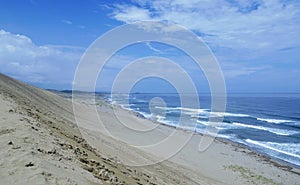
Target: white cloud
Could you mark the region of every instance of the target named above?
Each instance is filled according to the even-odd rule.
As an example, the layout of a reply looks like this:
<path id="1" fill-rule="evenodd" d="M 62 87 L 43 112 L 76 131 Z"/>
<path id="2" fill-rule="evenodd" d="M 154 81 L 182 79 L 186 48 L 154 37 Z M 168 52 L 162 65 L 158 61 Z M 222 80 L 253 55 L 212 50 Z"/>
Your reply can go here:
<path id="1" fill-rule="evenodd" d="M 134 6 L 130 6 L 118 5 L 117 7 L 116 5 L 116 9 L 114 12 L 114 18 L 120 20 L 127 22 L 131 22 L 143 20 L 144 21 L 149 20 L 151 19 L 150 12 L 146 9 L 139 8 Z"/>
<path id="2" fill-rule="evenodd" d="M 0 72 L 8 74 L 13 76 L 24 81 L 35 83 L 55 83 L 70 84 L 73 77 L 74 70 L 79 60 L 82 53 L 82 48 L 69 46 L 63 46 L 51 45 L 39 46 L 33 43 L 29 37 L 0 30 Z"/>
<path id="3" fill-rule="evenodd" d="M 116 19 L 127 23 L 142 20 L 166 20 L 177 23 L 202 34 L 203 39 L 212 46 L 219 46 L 237 49 L 242 48 L 256 50 L 272 50 L 299 45 L 300 35 L 300 3 L 296 1 L 262 0 L 255 0 L 251 1 L 239 0 L 230 2 L 225 0 L 194 0 L 190 1 L 180 0 L 167 1 L 163 0 L 156 0 L 152 1 L 134 1 L 140 6 L 130 5 L 117 5 L 113 17 Z"/>

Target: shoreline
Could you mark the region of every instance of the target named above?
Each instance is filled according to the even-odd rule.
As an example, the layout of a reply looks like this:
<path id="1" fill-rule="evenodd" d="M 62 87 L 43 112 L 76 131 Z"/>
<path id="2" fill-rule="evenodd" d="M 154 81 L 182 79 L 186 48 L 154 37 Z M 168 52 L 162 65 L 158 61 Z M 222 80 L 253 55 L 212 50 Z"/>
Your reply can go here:
<path id="1" fill-rule="evenodd" d="M 217 135 L 214 140 L 226 144 L 230 145 L 237 148 L 237 150 L 241 149 L 245 149 L 249 151 L 246 152 L 249 156 L 253 156 L 261 159 L 265 162 L 267 162 L 281 169 L 300 175 L 300 171 L 293 171 L 294 168 L 298 170 L 300 170 L 300 166 L 281 159 L 275 157 L 259 151 L 247 145 L 242 143 L 236 142 L 227 138 L 219 137 Z M 126 108 L 120 104 L 109 102 L 111 101 L 104 99 L 103 97 L 99 98 L 104 102 L 111 106 L 116 106 L 121 109 L 128 112 L 128 113 L 133 115 L 139 118 L 147 120 L 152 122 L 156 124 L 162 125 L 169 128 L 177 129 L 181 130 L 185 132 L 191 132 L 195 135 L 203 136 L 205 134 L 203 134 L 199 132 L 190 130 L 180 127 L 176 127 L 176 126 L 153 120 L 150 119 L 146 117 L 141 113 L 137 111 L 127 108 Z M 243 150 L 239 152 L 241 152 L 245 153 L 245 151 Z"/>
<path id="2" fill-rule="evenodd" d="M 226 144 L 230 144 L 237 147 L 242 147 L 251 151 L 250 153 L 253 152 L 257 154 L 259 156 L 265 157 L 269 159 L 271 163 L 279 163 L 276 165 L 290 166 L 294 168 L 296 168 L 300 170 L 300 166 L 283 160 L 259 151 L 258 151 L 251 147 L 247 145 L 242 143 L 236 142 L 227 138 L 220 137 L 216 136 L 215 140 L 226 143 Z M 110 105 L 117 106 L 122 109 L 129 112 L 138 117 L 144 119 L 149 120 L 156 124 L 159 124 L 167 127 L 174 128 L 189 132 L 194 132 L 192 133 L 197 134 L 201 136 L 205 135 L 199 132 L 190 130 L 180 127 L 176 127 L 176 126 L 153 120 L 150 119 L 145 117 L 142 113 L 126 108 L 119 104 L 113 104 L 103 99 L 103 101 Z"/>
<path id="3" fill-rule="evenodd" d="M 188 173 L 191 178 L 198 179 L 197 174 L 206 178 L 210 179 L 215 182 L 214 184 L 218 184 L 217 182 L 224 184 L 248 184 L 250 181 L 253 184 L 298 184 L 300 177 L 300 169 L 290 164 L 271 157 L 256 151 L 247 146 L 240 143 L 237 143 L 225 138 L 216 138 L 212 145 L 204 152 L 200 153 L 197 150 L 198 145 L 202 135 L 203 134 L 194 132 L 193 131 L 192 138 L 184 148 L 184 149 L 166 161 L 159 164 L 163 164 L 168 163 L 168 161 L 184 167 L 182 173 Z M 152 124 L 161 126 L 162 133 L 170 133 L 171 130 L 177 127 L 154 121 L 146 118 L 135 111 L 127 109 L 118 104 L 113 104 L 101 96 L 97 96 L 96 102 L 91 101 L 91 94 L 82 94 L 79 99 L 82 104 L 89 105 L 96 105 L 97 107 L 98 114 L 106 118 L 106 122 L 114 125 L 114 121 L 110 118 L 113 114 L 113 109 L 115 108 L 117 112 L 126 117 L 134 123 L 138 123 L 136 120 L 144 124 Z M 138 158 L 148 156 L 145 153 L 141 154 L 133 148 L 130 149 L 126 147 L 121 149 L 122 145 L 116 145 L 113 151 L 110 147 L 106 149 L 106 145 L 101 144 L 96 147 L 103 148 L 104 154 L 119 153 L 131 153 L 130 155 L 126 155 L 124 159 L 138 160 Z M 127 137 L 131 135 L 117 127 L 113 126 L 115 132 Z M 183 128 L 177 128 L 183 134 L 192 132 Z M 87 132 L 89 136 L 97 137 L 97 132 Z M 66 95 L 68 99 L 73 98 L 69 95 Z M 283 181 L 285 179 L 289 179 L 287 182 Z M 88 130 L 93 129 L 90 126 Z M 212 155 L 215 160 L 211 159 Z M 96 145 L 100 143 L 93 143 L 94 144 Z"/>
<path id="4" fill-rule="evenodd" d="M 225 144 L 228 144 L 234 147 L 241 148 L 249 150 L 248 154 L 252 156 L 254 155 L 260 158 L 263 158 L 263 161 L 268 162 L 273 165 L 287 170 L 300 176 L 300 172 L 292 171 L 293 167 L 300 171 L 300 166 L 281 159 L 275 157 L 259 151 L 247 145 L 242 143 L 236 142 L 227 138 L 220 137 L 216 136 L 215 140 L 221 142 Z M 115 106 L 127 112 L 132 115 L 136 116 L 136 117 L 150 121 L 155 124 L 157 124 L 170 128 L 182 130 L 184 132 L 192 132 L 196 135 L 203 136 L 204 134 L 194 131 L 186 129 L 181 127 L 177 127 L 174 125 L 172 125 L 150 119 L 144 116 L 143 114 L 139 112 L 125 107 L 120 104 L 114 103 L 104 98 L 101 93 L 95 93 L 95 96 L 96 97 L 101 101 L 105 103 L 109 106 Z M 70 94 L 71 96 L 67 97 L 65 95 L 65 98 L 70 99 L 72 99 L 72 92 Z M 65 94 L 69 94 L 69 93 L 62 92 L 58 93 L 62 95 Z M 86 93 L 87 94 L 87 95 L 94 94 L 94 93 Z M 96 106 L 99 107 L 99 106 L 96 101 Z M 83 96 L 85 93 L 83 93 L 82 92 Z"/>

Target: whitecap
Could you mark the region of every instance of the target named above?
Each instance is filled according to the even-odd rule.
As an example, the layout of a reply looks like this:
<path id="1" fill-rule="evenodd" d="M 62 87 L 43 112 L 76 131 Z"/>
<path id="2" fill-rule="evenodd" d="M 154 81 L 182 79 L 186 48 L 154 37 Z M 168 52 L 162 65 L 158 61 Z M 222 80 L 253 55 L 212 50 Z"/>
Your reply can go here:
<path id="1" fill-rule="evenodd" d="M 209 122 L 207 121 L 203 121 L 197 120 L 196 122 L 201 124 L 204 125 L 208 126 L 209 124 Z"/>
<path id="2" fill-rule="evenodd" d="M 278 135 L 286 136 L 295 134 L 299 133 L 295 131 L 280 129 L 267 127 L 252 125 L 240 123 L 234 122 L 232 124 L 237 126 L 251 128 L 261 130 L 267 131 Z"/>
<path id="3" fill-rule="evenodd" d="M 285 120 L 275 119 L 271 119 L 257 118 L 258 121 L 262 121 L 265 122 L 278 124 L 283 123 L 289 123 L 294 121 L 289 120 Z"/>
<path id="4" fill-rule="evenodd" d="M 169 110 L 182 110 L 190 112 L 205 112 L 209 109 L 196 109 L 192 108 L 178 107 L 165 107 L 155 106 L 155 108 Z"/>
<path id="5" fill-rule="evenodd" d="M 244 114 L 235 113 L 221 112 L 211 112 L 211 114 L 210 112 L 211 116 L 219 116 L 226 117 L 224 116 L 231 117 L 250 117 L 250 115 Z"/>
<path id="6" fill-rule="evenodd" d="M 249 139 L 246 139 L 246 142 L 266 148 L 280 153 L 295 157 L 300 158 L 300 144 L 298 143 L 283 143 L 265 142 L 261 142 Z"/>

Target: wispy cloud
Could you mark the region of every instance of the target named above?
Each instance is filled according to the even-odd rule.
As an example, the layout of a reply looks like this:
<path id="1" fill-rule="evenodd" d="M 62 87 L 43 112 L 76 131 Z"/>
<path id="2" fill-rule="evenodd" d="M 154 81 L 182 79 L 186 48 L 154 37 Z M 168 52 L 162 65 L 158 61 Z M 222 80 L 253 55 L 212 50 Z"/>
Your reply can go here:
<path id="1" fill-rule="evenodd" d="M 77 27 L 81 29 L 85 29 L 87 27 L 83 25 L 78 25 Z"/>
<path id="2" fill-rule="evenodd" d="M 300 43 L 300 1 L 294 0 L 192 0 L 188 1 L 182 0 L 172 0 L 168 1 L 162 0 L 133 0 L 127 4 L 116 4 L 111 15 L 112 18 L 125 23 L 148 20 L 159 21 L 169 21 L 183 26 L 193 31 L 203 39 L 208 45 L 216 56 L 220 64 L 227 82 L 229 83 L 228 89 L 238 90 L 240 86 L 248 83 L 251 84 L 259 89 L 278 90 L 285 85 L 295 87 L 298 85 L 291 79 L 299 78 L 300 73 L 295 73 L 294 70 L 299 71 Z M 277 79 L 279 83 L 271 79 Z M 152 45 L 147 44 L 150 49 Z M 245 86 L 243 90 L 248 89 Z"/>
<path id="3" fill-rule="evenodd" d="M 146 44 L 148 47 L 148 48 L 157 53 L 162 54 L 163 52 L 161 50 L 157 49 L 156 48 L 152 46 L 150 42 L 146 42 Z"/>
<path id="4" fill-rule="evenodd" d="M 79 29 L 84 29 L 87 27 L 84 25 L 76 25 L 72 22 L 72 21 L 68 20 L 65 19 L 60 21 L 63 23 L 69 25 L 74 25 L 74 27 L 81 28 Z"/>
<path id="5" fill-rule="evenodd" d="M 265 70 L 270 68 L 266 66 L 259 66 L 255 67 L 247 66 L 237 63 L 224 62 L 223 64 L 222 62 L 222 67 L 224 76 L 229 80 L 229 79 L 238 77 L 243 76 L 247 76 L 252 75 L 258 72 L 264 71 Z"/>
<path id="6" fill-rule="evenodd" d="M 72 21 L 63 19 L 63 20 L 60 21 L 65 24 L 72 25 L 73 24 Z"/>
<path id="7" fill-rule="evenodd" d="M 197 32 L 212 46 L 220 46 L 232 48 L 243 48 L 256 50 L 265 49 L 278 49 L 284 47 L 291 47 L 299 45 L 300 35 L 300 1 L 260 0 L 247 1 L 207 0 L 195 0 L 191 1 L 177 0 L 170 1 L 158 0 L 152 1 L 136 1 L 131 5 L 120 4 L 116 6 L 112 17 L 116 19 L 127 23 L 135 21 L 146 20 L 166 20 L 177 23 Z"/>

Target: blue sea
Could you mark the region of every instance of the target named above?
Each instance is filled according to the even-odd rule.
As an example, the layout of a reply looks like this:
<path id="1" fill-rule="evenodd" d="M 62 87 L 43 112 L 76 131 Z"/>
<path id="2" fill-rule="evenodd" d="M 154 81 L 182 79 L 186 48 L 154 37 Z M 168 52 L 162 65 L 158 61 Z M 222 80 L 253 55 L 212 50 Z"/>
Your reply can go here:
<path id="1" fill-rule="evenodd" d="M 274 158 L 276 158 L 300 167 L 300 94 L 238 94 L 228 95 L 227 100 L 226 111 L 223 122 L 217 127 L 218 131 L 218 137 L 228 139 L 234 142 L 242 144 L 247 146 L 251 149 Z M 112 103 L 120 105 L 124 108 L 138 113 L 149 119 L 168 125 L 177 126 L 180 116 L 184 116 L 189 121 L 185 123 L 187 130 L 189 125 L 197 124 L 195 131 L 203 134 L 205 129 L 208 124 L 208 119 L 211 114 L 211 100 L 208 94 L 199 95 L 200 109 L 192 109 L 180 106 L 180 97 L 176 94 L 147 94 L 133 93 L 128 96 L 120 95 L 116 95 L 112 97 L 108 95 L 103 97 Z M 158 104 L 153 106 L 151 101 L 155 98 L 159 100 L 163 100 L 165 106 Z"/>

